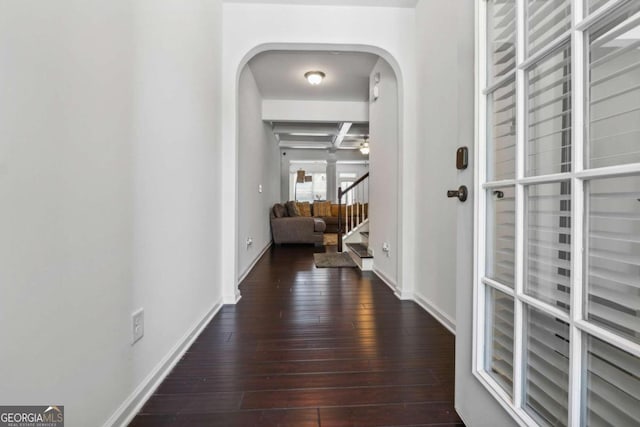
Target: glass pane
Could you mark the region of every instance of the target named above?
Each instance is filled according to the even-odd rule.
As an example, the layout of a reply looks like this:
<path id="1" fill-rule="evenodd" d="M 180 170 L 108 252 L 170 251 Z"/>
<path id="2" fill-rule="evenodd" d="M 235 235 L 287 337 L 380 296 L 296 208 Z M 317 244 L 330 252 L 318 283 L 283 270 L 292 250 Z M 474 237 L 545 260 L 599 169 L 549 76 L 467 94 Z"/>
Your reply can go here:
<path id="1" fill-rule="evenodd" d="M 605 4 L 611 0 L 585 0 L 586 2 L 586 7 L 589 13 L 591 13 L 598 9 Z"/>
<path id="2" fill-rule="evenodd" d="M 486 327 L 486 340 L 485 369 L 489 375 L 497 381 L 505 390 L 510 395 L 512 395 L 513 367 L 513 348 L 514 302 L 513 298 L 490 287 L 487 287 L 486 314 L 487 312 Z"/>
<path id="3" fill-rule="evenodd" d="M 491 94 L 489 104 L 489 112 L 491 119 L 488 132 L 487 169 L 488 180 L 515 179 L 515 157 L 516 151 L 515 146 L 516 142 L 515 137 L 516 128 L 515 89 L 515 82 L 512 81 L 497 89 Z"/>
<path id="4" fill-rule="evenodd" d="M 588 320 L 613 331 L 639 344 L 640 342 L 640 176 L 625 177 L 594 180 L 587 183 L 586 196 L 587 225 L 588 235 L 584 237 L 587 246 L 586 299 L 586 315 Z"/>
<path id="5" fill-rule="evenodd" d="M 640 85 L 640 13 L 640 1 L 634 1 L 631 5 L 624 9 L 613 21 L 588 35 L 588 45 L 589 63 L 588 67 L 589 125 L 588 146 L 585 150 L 587 167 L 592 168 L 640 162 Z"/>
<path id="6" fill-rule="evenodd" d="M 565 47 L 547 58 L 528 73 L 528 128 L 527 159 L 526 166 L 528 175 L 539 175 L 552 173 L 567 172 L 571 171 L 571 72 L 570 68 L 571 56 L 569 47 Z"/>
<path id="7" fill-rule="evenodd" d="M 548 184 L 532 185 L 527 188 L 525 231 L 526 236 L 525 265 L 525 292 L 531 296 L 567 311 L 570 305 L 571 241 L 571 192 L 570 181 Z"/>
<path id="8" fill-rule="evenodd" d="M 571 27 L 571 0 L 527 0 L 527 31 L 528 53 L 533 53 L 547 45 L 568 31 Z"/>
<path id="9" fill-rule="evenodd" d="M 487 254 L 486 277 L 492 279 L 512 288 L 514 287 L 515 228 L 515 188 L 511 186 L 488 190 L 487 217 Z"/>
<path id="10" fill-rule="evenodd" d="M 534 308 L 528 306 L 526 314 L 526 358 L 525 409 L 540 425 L 559 426 L 567 426 L 568 412 L 569 354 L 569 325 Z"/>
<path id="11" fill-rule="evenodd" d="M 590 427 L 603 426 L 638 426 L 640 418 L 640 358 L 632 355 L 593 337 L 587 337 L 587 344 L 586 365 L 587 371 L 586 380 L 587 384 L 585 420 L 582 424 Z"/>
<path id="12" fill-rule="evenodd" d="M 516 53 L 516 11 L 515 0 L 490 0 L 487 4 L 487 12 L 488 38 L 487 43 L 489 84 L 498 79 L 504 76 L 515 67 Z"/>

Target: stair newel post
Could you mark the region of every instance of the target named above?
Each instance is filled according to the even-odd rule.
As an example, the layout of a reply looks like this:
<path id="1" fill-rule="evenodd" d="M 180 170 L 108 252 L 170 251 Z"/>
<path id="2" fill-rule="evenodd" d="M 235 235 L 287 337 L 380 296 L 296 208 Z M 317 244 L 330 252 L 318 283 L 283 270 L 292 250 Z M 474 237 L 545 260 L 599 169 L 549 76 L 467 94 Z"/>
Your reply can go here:
<path id="1" fill-rule="evenodd" d="M 342 188 L 339 187 L 338 190 L 338 252 L 342 252 L 343 250 L 343 244 L 342 237 L 343 239 L 342 218 L 342 197 L 343 195 Z"/>

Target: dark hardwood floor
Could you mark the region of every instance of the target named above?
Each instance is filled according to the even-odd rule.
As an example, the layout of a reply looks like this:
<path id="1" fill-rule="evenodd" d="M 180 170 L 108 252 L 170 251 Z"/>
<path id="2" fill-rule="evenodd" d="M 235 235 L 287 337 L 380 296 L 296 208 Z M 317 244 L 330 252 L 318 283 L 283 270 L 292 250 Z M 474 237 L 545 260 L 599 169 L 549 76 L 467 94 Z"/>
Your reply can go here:
<path id="1" fill-rule="evenodd" d="M 382 426 L 419 425 L 464 426 L 453 408 L 454 362 L 454 337 L 433 318 L 413 302 L 398 300 L 387 286 L 373 274 L 350 268 L 316 269 L 311 254 L 325 249 L 308 246 L 280 246 L 269 250 L 241 285 L 242 300 L 236 305 L 223 307 L 132 422 L 130 426 Z"/>

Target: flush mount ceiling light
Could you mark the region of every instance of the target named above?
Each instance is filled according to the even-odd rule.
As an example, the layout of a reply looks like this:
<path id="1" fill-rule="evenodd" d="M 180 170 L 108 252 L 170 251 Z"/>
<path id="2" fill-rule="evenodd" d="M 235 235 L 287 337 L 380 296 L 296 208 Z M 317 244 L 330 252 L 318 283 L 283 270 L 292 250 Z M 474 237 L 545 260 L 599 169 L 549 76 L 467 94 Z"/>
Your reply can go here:
<path id="1" fill-rule="evenodd" d="M 319 71 L 309 71 L 304 74 L 304 76 L 311 85 L 319 85 L 326 76 L 325 72 Z"/>
<path id="2" fill-rule="evenodd" d="M 360 152 L 364 155 L 368 155 L 370 151 L 369 148 L 369 143 L 367 140 L 367 138 L 365 138 L 363 143 L 361 144 L 359 148 Z"/>

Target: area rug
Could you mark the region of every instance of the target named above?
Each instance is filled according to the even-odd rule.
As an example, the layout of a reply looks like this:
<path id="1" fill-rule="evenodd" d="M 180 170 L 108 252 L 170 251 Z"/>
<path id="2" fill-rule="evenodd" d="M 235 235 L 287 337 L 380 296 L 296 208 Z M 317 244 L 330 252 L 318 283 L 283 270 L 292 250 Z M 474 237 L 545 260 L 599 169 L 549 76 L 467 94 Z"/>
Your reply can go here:
<path id="1" fill-rule="evenodd" d="M 326 233 L 323 235 L 324 243 L 323 241 L 324 246 L 337 246 L 338 242 L 338 237 L 337 233 Z"/>
<path id="2" fill-rule="evenodd" d="M 317 268 L 347 267 L 356 267 L 356 264 L 348 254 L 343 252 L 344 253 L 315 253 L 314 258 L 315 264 Z"/>

